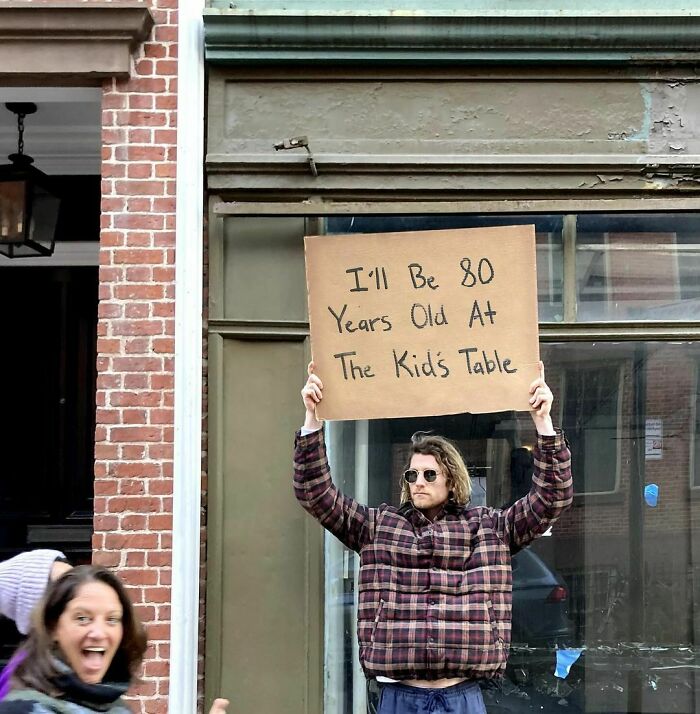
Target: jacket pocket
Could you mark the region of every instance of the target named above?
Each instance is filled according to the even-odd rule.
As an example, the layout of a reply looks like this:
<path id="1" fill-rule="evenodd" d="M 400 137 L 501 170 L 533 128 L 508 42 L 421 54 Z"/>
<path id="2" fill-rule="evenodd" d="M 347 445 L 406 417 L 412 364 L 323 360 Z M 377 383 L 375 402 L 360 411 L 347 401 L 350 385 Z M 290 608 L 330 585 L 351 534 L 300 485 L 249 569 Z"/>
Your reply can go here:
<path id="1" fill-rule="evenodd" d="M 381 620 L 382 613 L 385 605 L 384 599 L 381 599 L 375 616 L 371 632 L 370 642 L 374 645 L 377 629 L 379 624 Z"/>

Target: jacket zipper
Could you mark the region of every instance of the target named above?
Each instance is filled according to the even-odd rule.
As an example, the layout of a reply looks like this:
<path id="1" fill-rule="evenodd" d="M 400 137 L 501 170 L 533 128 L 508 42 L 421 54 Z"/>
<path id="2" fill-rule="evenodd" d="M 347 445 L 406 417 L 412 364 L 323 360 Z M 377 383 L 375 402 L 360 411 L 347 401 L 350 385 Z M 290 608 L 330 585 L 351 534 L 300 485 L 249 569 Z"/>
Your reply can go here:
<path id="1" fill-rule="evenodd" d="M 490 598 L 487 598 L 487 609 L 489 616 L 490 623 L 494 642 L 503 642 L 499 632 L 495 615 L 495 611 L 493 607 L 493 604 Z"/>

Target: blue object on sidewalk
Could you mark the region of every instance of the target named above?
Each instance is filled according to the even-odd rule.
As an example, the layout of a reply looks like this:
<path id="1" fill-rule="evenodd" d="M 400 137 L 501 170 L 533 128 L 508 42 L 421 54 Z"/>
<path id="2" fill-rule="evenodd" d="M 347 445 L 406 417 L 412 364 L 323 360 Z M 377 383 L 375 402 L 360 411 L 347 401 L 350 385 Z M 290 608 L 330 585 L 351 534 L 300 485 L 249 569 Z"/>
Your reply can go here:
<path id="1" fill-rule="evenodd" d="M 578 660 L 583 650 L 570 648 L 572 649 L 558 649 L 556 652 L 556 661 L 555 676 L 564 679 L 568 676 L 572 665 Z"/>

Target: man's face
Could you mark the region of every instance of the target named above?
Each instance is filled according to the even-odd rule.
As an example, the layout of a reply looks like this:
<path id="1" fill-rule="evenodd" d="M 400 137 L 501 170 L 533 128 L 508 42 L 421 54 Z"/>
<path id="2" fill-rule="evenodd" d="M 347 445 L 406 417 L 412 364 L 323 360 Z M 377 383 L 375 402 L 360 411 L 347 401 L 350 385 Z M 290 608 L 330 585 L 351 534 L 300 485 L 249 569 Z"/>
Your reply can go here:
<path id="1" fill-rule="evenodd" d="M 410 468 L 418 471 L 418 480 L 409 486 L 412 502 L 417 509 L 425 512 L 427 517 L 432 518 L 437 514 L 441 507 L 449 499 L 449 489 L 446 475 L 433 455 L 413 454 L 410 463 Z M 427 482 L 424 477 L 425 470 L 435 470 L 438 475 L 436 480 L 431 483 Z"/>

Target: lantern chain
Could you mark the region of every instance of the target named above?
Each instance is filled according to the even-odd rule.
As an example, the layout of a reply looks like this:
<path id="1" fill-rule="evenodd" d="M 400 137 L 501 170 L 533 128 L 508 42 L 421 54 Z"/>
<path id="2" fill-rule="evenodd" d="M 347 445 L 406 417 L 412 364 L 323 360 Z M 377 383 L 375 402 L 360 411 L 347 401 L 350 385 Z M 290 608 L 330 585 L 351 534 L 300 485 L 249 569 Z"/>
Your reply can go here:
<path id="1" fill-rule="evenodd" d="M 18 153 L 21 157 L 23 155 L 24 147 L 24 140 L 23 136 L 24 132 L 24 120 L 26 115 L 23 113 L 18 113 L 17 117 L 18 133 Z"/>

